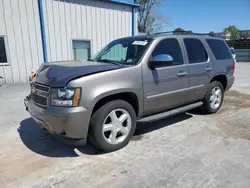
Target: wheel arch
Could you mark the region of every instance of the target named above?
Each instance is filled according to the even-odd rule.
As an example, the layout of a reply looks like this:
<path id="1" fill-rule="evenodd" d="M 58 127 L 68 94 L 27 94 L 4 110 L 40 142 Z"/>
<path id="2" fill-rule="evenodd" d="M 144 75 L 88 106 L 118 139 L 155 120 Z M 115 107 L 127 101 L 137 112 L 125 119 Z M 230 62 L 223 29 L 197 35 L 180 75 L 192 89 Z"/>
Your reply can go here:
<path id="1" fill-rule="evenodd" d="M 133 108 L 135 111 L 137 117 L 139 116 L 142 110 L 142 105 L 139 100 L 139 96 L 134 92 L 129 91 L 125 91 L 121 92 L 117 91 L 118 92 L 107 93 L 103 94 L 95 99 L 94 105 L 91 116 L 102 106 L 107 103 L 111 101 L 120 99 L 125 101 L 129 103 Z"/>
<path id="2" fill-rule="evenodd" d="M 223 86 L 224 90 L 226 90 L 227 84 L 227 76 L 224 74 L 216 74 L 218 75 L 214 75 L 210 81 L 211 84 L 213 81 L 219 81 Z"/>

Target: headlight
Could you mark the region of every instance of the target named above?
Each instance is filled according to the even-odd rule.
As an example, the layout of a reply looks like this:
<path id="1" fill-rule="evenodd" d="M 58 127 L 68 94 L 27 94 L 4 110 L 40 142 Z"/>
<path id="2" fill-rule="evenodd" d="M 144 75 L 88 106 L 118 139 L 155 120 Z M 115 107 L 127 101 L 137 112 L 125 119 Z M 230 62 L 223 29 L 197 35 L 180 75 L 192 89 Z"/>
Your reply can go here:
<path id="1" fill-rule="evenodd" d="M 66 106 L 68 107 L 73 106 L 77 106 L 79 105 L 81 90 L 80 88 L 52 88 L 51 91 L 51 105 L 54 106 Z"/>

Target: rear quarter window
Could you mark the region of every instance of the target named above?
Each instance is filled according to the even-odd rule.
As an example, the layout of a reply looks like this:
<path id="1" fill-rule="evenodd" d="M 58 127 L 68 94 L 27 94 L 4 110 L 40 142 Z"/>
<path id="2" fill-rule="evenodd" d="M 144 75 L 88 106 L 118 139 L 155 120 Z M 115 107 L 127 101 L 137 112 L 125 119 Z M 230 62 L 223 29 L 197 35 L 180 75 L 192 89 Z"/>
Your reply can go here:
<path id="1" fill-rule="evenodd" d="M 214 55 L 217 60 L 232 59 L 232 56 L 227 45 L 226 44 L 223 40 L 211 39 L 206 39 L 206 41 L 208 44 Z"/>
<path id="2" fill-rule="evenodd" d="M 235 54 L 235 50 L 234 49 L 230 49 L 231 53 L 234 54 Z"/>

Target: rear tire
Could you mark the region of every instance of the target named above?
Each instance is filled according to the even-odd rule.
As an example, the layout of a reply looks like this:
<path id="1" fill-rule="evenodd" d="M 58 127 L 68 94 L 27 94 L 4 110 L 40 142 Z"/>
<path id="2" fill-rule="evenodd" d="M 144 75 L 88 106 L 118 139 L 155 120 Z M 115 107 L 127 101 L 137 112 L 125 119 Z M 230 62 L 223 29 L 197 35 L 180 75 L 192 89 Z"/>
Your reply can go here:
<path id="1" fill-rule="evenodd" d="M 121 100 L 116 100 L 107 103 L 98 109 L 93 115 L 90 122 L 89 138 L 91 143 L 97 148 L 106 152 L 111 152 L 122 148 L 128 144 L 135 131 L 137 119 L 136 114 L 133 108 L 130 104 L 125 101 Z"/>
<path id="2" fill-rule="evenodd" d="M 204 105 L 203 103 L 202 109 L 205 113 L 209 114 L 216 113 L 220 108 L 223 102 L 224 96 L 224 90 L 223 86 L 220 82 L 216 81 L 212 81 L 214 82 L 210 83 L 209 88 L 203 101 Z"/>

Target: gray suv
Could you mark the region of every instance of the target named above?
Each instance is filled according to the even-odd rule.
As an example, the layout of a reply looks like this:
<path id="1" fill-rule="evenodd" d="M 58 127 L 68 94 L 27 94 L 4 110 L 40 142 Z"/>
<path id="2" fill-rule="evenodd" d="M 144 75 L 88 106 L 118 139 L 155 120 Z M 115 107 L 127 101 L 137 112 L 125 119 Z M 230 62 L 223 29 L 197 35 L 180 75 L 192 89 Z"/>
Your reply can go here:
<path id="1" fill-rule="evenodd" d="M 162 34 L 156 34 L 123 38 L 113 41 L 100 51 L 94 58 L 87 61 L 71 61 L 44 63 L 37 71 L 31 83 L 31 92 L 24 101 L 26 108 L 40 127 L 45 129 L 50 133 L 63 136 L 69 140 L 84 143 L 88 140 L 96 147 L 107 152 L 119 149 L 127 145 L 134 133 L 138 121 L 146 122 L 156 120 L 193 109 L 198 108 L 205 113 L 214 113 L 218 111 L 222 104 L 224 93 L 232 86 L 234 79 L 235 62 L 225 41 L 219 38 L 198 35 L 178 34 Z"/>

